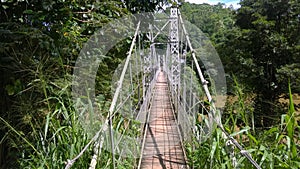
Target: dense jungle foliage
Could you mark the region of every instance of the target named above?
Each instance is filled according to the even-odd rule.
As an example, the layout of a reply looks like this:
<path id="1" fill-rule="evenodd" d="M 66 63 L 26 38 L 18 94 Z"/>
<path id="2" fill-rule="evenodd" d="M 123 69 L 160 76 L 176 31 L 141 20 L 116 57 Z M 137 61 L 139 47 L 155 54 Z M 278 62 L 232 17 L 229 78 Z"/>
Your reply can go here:
<path id="1" fill-rule="evenodd" d="M 1 0 L 0 5 L 0 69 L 1 73 L 0 104 L 0 168 L 64 168 L 67 159 L 73 159 L 89 141 L 91 137 L 85 133 L 78 121 L 78 117 L 73 108 L 73 102 L 71 98 L 72 74 L 75 62 L 81 49 L 94 32 L 112 20 L 131 14 L 145 12 L 154 12 L 168 4 L 167 0 L 96 0 L 88 1 L 68 0 L 48 1 L 30 0 Z M 227 74 L 227 82 L 229 98 L 223 116 L 225 129 L 241 142 L 263 168 L 296 168 L 300 167 L 299 151 L 300 135 L 299 118 L 300 70 L 300 0 L 283 1 L 273 0 L 242 0 L 240 9 L 225 6 L 220 3 L 216 5 L 182 3 L 180 8 L 184 18 L 199 27 L 210 39 L 217 50 Z M 211 138 L 201 143 L 195 141 L 196 147 L 187 142 L 187 152 L 190 163 L 195 168 L 233 168 L 231 160 L 225 147 L 226 141 L 221 140 L 221 131 L 217 128 Z M 124 41 L 116 46 L 103 60 L 99 68 L 96 92 L 100 99 L 102 109 L 108 109 L 111 99 L 111 76 L 118 65 L 126 56 L 130 43 Z M 92 152 L 91 148 L 72 167 L 77 168 L 88 168 Z M 110 154 L 106 153 L 97 165 L 98 168 L 107 168 L 111 165 Z M 239 168 L 251 168 L 250 163 L 236 151 Z M 120 164 L 120 168 L 129 168 L 135 161 L 131 159 L 125 159 L 129 162 Z"/>

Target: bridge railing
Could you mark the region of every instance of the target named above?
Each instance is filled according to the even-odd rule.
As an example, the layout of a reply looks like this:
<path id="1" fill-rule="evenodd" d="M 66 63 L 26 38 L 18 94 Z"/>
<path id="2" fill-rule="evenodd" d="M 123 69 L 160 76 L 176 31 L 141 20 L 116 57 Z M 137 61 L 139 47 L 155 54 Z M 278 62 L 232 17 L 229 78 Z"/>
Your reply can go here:
<path id="1" fill-rule="evenodd" d="M 216 108 L 215 103 L 211 94 L 216 88 L 213 79 L 210 79 L 211 84 L 209 89 L 209 82 L 205 79 L 210 77 L 209 76 L 205 77 L 198 60 L 199 56 L 206 52 L 205 46 L 207 42 L 208 38 L 203 38 L 200 43 L 199 49 L 195 50 L 192 45 L 190 37 L 188 33 L 181 15 L 179 9 L 175 7 L 176 8 L 171 9 L 171 14 L 170 23 L 171 21 L 170 36 L 170 44 L 167 51 L 164 70 L 169 73 L 168 75 L 173 103 L 177 113 L 177 120 L 182 133 L 183 139 L 184 140 L 190 141 L 192 137 L 196 136 L 197 140 L 201 142 L 207 136 L 217 127 L 221 129 L 223 133 L 223 138 L 228 140 L 228 146 L 233 145 L 239 149 L 241 154 L 247 158 L 257 169 L 261 167 L 254 161 L 249 153 L 243 149 L 243 148 L 230 134 L 226 132 L 222 124 L 221 117 L 221 112 Z M 233 156 L 233 165 L 236 166 L 236 160 Z M 222 63 L 217 61 L 215 63 L 220 64 L 213 66 L 218 67 Z M 175 10 L 177 15 L 177 16 L 172 15 Z M 181 75 L 179 77 L 175 76 L 179 74 Z M 207 59 L 213 59 L 212 57 Z M 204 48 L 201 47 L 202 44 Z M 224 82 L 226 86 L 226 82 Z"/>
<path id="2" fill-rule="evenodd" d="M 65 168 L 67 169 L 71 167 L 78 158 L 92 145 L 94 152 L 88 169 L 95 169 L 100 158 L 111 155 L 110 160 L 106 161 L 107 165 L 114 168 L 127 162 L 125 158 L 133 160 L 132 165 L 136 168 L 138 157 L 139 159 L 141 138 L 143 134 L 142 128 L 146 120 L 145 115 L 147 111 L 155 81 L 155 74 L 157 70 L 153 68 L 156 63 L 155 59 L 149 57 L 151 50 L 147 49 L 143 49 L 145 37 L 145 33 L 140 30 L 140 22 L 138 22 L 131 44 L 130 48 L 127 54 L 126 60 L 121 63 L 116 69 L 112 79 L 112 92 L 113 96 L 108 111 L 103 109 L 101 113 L 107 112 L 107 116 L 102 119 L 94 119 L 102 121 L 100 130 L 98 130 L 90 141 L 74 159 L 69 160 Z"/>

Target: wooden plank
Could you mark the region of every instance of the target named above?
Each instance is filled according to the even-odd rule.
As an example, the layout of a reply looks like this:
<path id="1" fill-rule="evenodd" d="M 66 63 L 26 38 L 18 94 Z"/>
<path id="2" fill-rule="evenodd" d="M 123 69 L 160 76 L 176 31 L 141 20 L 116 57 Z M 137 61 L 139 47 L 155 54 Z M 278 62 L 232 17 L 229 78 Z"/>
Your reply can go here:
<path id="1" fill-rule="evenodd" d="M 183 169 L 187 168 L 185 159 L 177 126 L 172 110 L 169 95 L 168 87 L 166 78 L 164 73 L 160 72 L 158 76 L 157 82 L 155 86 L 155 92 L 152 101 L 149 120 L 149 125 L 145 142 L 145 146 L 143 156 L 141 168 L 144 169 Z"/>

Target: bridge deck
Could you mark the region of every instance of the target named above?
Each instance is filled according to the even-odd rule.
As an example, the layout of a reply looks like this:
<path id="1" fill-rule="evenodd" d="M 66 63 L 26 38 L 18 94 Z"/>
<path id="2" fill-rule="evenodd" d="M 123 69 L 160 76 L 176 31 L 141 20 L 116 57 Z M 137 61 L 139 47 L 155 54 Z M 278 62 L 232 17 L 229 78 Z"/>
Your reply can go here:
<path id="1" fill-rule="evenodd" d="M 169 92 L 166 78 L 164 73 L 160 71 L 157 81 L 155 85 L 154 95 L 152 99 L 152 105 L 151 103 L 149 122 L 143 155 L 141 169 L 183 169 L 187 168 L 187 167 L 178 130 L 174 116 L 172 111 Z"/>

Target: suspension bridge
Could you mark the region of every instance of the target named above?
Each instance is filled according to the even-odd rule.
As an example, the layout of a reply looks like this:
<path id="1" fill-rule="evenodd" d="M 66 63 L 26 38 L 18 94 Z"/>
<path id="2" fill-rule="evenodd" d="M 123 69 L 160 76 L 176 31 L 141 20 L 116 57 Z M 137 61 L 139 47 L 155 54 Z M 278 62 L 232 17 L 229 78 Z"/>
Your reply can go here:
<path id="1" fill-rule="evenodd" d="M 215 105 L 209 86 L 213 87 L 213 84 L 209 84 L 198 59 L 201 52 L 194 49 L 185 24 L 183 20 L 178 7 L 176 6 L 170 8 L 169 16 L 164 18 L 154 18 L 152 22 L 148 23 L 147 33 L 141 32 L 141 26 L 146 24 L 140 20 L 134 25 L 135 31 L 132 37 L 131 45 L 125 61 L 118 68 L 115 74 L 115 81 L 112 101 L 106 117 L 98 117 L 104 119 L 100 129 L 97 131 L 91 140 L 74 159 L 68 160 L 65 169 L 71 168 L 74 163 L 81 157 L 89 147 L 93 146 L 94 152 L 89 165 L 89 169 L 96 169 L 98 159 L 105 150 L 111 153 L 110 163 L 114 169 L 125 159 L 129 157 L 136 159 L 136 164 L 131 168 L 146 169 L 187 169 L 193 167 L 188 165 L 188 161 L 184 147 L 185 142 L 191 143 L 195 140 L 199 142 L 203 141 L 211 132 L 215 127 L 219 127 L 223 132 L 223 139 L 228 140 L 228 146 L 235 146 L 243 156 L 244 156 L 257 168 L 261 168 L 235 139 L 228 134 L 224 129 L 221 122 L 221 116 L 220 112 Z M 231 153 L 233 168 L 237 163 L 234 154 L 234 149 Z"/>

